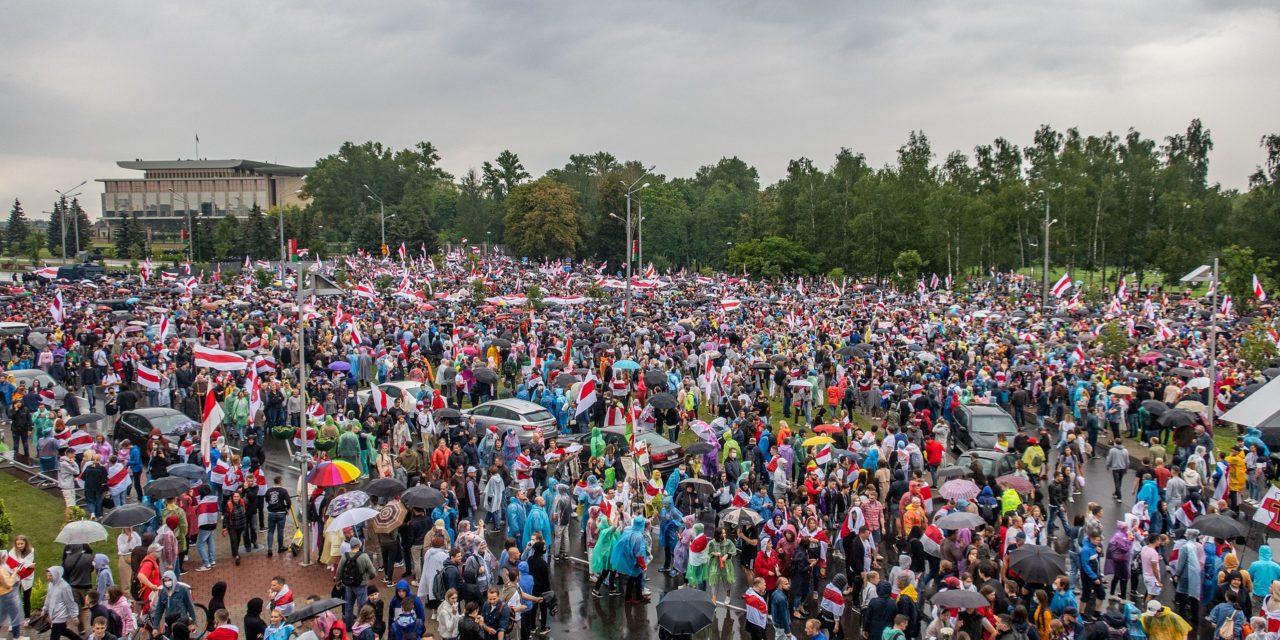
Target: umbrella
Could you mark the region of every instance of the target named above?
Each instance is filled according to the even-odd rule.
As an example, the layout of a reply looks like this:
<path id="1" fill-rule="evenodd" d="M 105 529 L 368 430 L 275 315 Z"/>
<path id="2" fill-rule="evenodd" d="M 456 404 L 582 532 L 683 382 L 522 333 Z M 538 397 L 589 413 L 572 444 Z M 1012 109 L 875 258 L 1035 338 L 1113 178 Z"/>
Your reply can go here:
<path id="1" fill-rule="evenodd" d="M 1040 545 L 1025 545 L 1014 550 L 1010 555 L 1010 567 L 1016 571 L 1025 581 L 1040 584 L 1051 584 L 1059 575 L 1066 575 L 1066 567 L 1065 558 L 1048 547 Z"/>
<path id="2" fill-rule="evenodd" d="M 1205 411 L 1206 405 L 1200 401 L 1194 400 L 1183 400 L 1175 405 L 1175 409 L 1184 410 L 1196 413 L 1201 413 Z"/>
<path id="3" fill-rule="evenodd" d="M 556 376 L 554 383 L 555 386 L 562 389 L 567 389 L 582 380 L 580 378 L 572 374 L 567 373 L 563 373 Z"/>
<path id="4" fill-rule="evenodd" d="M 1034 485 L 1026 477 L 1010 474 L 997 477 L 997 484 L 1005 489 L 1012 488 L 1017 492 L 1023 494 L 1028 494 L 1034 492 Z"/>
<path id="5" fill-rule="evenodd" d="M 363 491 L 351 491 L 334 497 L 330 502 L 326 511 L 327 517 L 336 517 L 349 510 L 366 505 L 370 500 L 369 495 Z"/>
<path id="6" fill-rule="evenodd" d="M 407 510 L 401 502 L 397 501 L 391 501 L 378 509 L 378 513 L 372 520 L 371 528 L 376 532 L 382 534 L 387 534 L 396 531 L 403 523 L 407 515 Z"/>
<path id="7" fill-rule="evenodd" d="M 947 500 L 971 500 L 977 496 L 980 492 L 979 488 L 972 480 L 960 478 L 947 481 L 939 489 L 940 494 Z"/>
<path id="8" fill-rule="evenodd" d="M 190 487 L 189 481 L 185 478 L 173 476 L 166 476 L 166 477 L 151 481 L 144 488 L 144 494 L 153 499 L 169 499 L 174 498 L 186 492 Z"/>
<path id="9" fill-rule="evenodd" d="M 1110 388 L 1109 393 L 1117 395 L 1132 395 L 1136 393 L 1135 389 L 1131 387 L 1124 385 L 1117 385 Z"/>
<path id="10" fill-rule="evenodd" d="M 198 482 L 202 483 L 206 477 L 206 472 L 204 468 L 198 465 L 183 463 L 169 466 L 166 471 L 168 475 L 186 479 L 190 482 Z"/>
<path id="11" fill-rule="evenodd" d="M 116 508 L 107 513 L 102 520 L 103 526 L 115 528 L 135 527 L 149 522 L 156 517 L 156 511 L 150 507 L 136 503 Z"/>
<path id="12" fill-rule="evenodd" d="M 704 441 L 698 441 L 684 448 L 686 454 L 691 456 L 702 455 L 714 450 L 714 448 L 711 444 Z"/>
<path id="13" fill-rule="evenodd" d="M 773 365 L 766 362 L 758 362 L 751 365 L 750 368 L 754 370 L 769 371 L 773 369 Z"/>
<path id="14" fill-rule="evenodd" d="M 371 496 L 379 498 L 389 498 L 399 495 L 405 491 L 406 485 L 400 481 L 394 478 L 378 478 L 368 483 L 364 488 L 364 492 Z"/>
<path id="15" fill-rule="evenodd" d="M 831 434 L 843 432 L 843 428 L 838 425 L 830 424 L 821 424 L 816 426 L 812 429 L 815 433 L 826 434 Z"/>
<path id="16" fill-rule="evenodd" d="M 64 526 L 55 539 L 56 542 L 66 545 L 90 544 L 108 539 L 108 533 L 103 525 L 97 522 L 89 520 L 80 520 L 71 522 Z"/>
<path id="17" fill-rule="evenodd" d="M 69 418 L 65 423 L 70 426 L 84 425 L 89 424 L 103 420 L 104 418 L 103 414 L 93 413 L 80 414 L 81 415 Z"/>
<path id="18" fill-rule="evenodd" d="M 1179 377 L 1188 378 L 1192 378 L 1195 374 L 1191 370 L 1181 367 L 1177 367 L 1170 369 L 1168 373 Z"/>
<path id="19" fill-rule="evenodd" d="M 741 527 L 754 527 L 761 523 L 763 519 L 757 512 L 745 507 L 736 507 L 723 511 L 719 516 L 721 524 L 730 526 Z"/>
<path id="20" fill-rule="evenodd" d="M 436 410 L 433 415 L 437 420 L 452 419 L 456 419 L 461 417 L 461 413 L 457 410 L 452 408 L 441 408 L 443 409 Z"/>
<path id="21" fill-rule="evenodd" d="M 658 369 L 649 369 L 643 373 L 643 379 L 646 385 L 650 387 L 655 387 L 665 385 L 668 380 L 666 372 Z"/>
<path id="22" fill-rule="evenodd" d="M 846 346 L 837 350 L 836 354 L 844 356 L 859 356 L 859 350 L 854 348 L 853 346 Z"/>
<path id="23" fill-rule="evenodd" d="M 498 376 L 493 370 L 486 367 L 477 367 L 471 370 L 477 381 L 483 384 L 492 384 L 498 382 Z"/>
<path id="24" fill-rule="evenodd" d="M 1238 520 L 1222 514 L 1208 514 L 1199 516 L 1192 522 L 1191 527 L 1198 530 L 1205 535 L 1224 540 L 1242 537 L 1247 535 L 1247 527 Z"/>
<path id="25" fill-rule="evenodd" d="M 921 352 L 916 354 L 917 359 L 926 362 L 934 362 L 938 360 L 938 357 L 934 354 L 929 352 L 925 352 Z"/>
<path id="26" fill-rule="evenodd" d="M 691 588 L 683 588 L 667 592 L 657 606 L 657 626 L 673 635 L 692 635 L 712 625 L 716 616 L 716 608 L 707 592 Z"/>
<path id="27" fill-rule="evenodd" d="M 679 487 L 691 486 L 698 490 L 710 492 L 714 492 L 715 488 L 709 481 L 699 478 L 688 478 L 679 482 Z"/>
<path id="28" fill-rule="evenodd" d="M 660 410 L 667 410 L 675 408 L 678 405 L 675 397 L 669 393 L 664 392 L 653 395 L 647 403 Z"/>
<path id="29" fill-rule="evenodd" d="M 1195 441 L 1197 436 L 1195 428 L 1191 425 L 1183 425 L 1174 429 L 1173 434 L 1173 439 L 1176 446 L 1183 447 L 1189 447 Z"/>
<path id="30" fill-rule="evenodd" d="M 1263 376 L 1265 376 L 1268 380 L 1273 379 L 1280 376 L 1280 368 L 1276 367 L 1270 367 L 1262 371 Z"/>
<path id="31" fill-rule="evenodd" d="M 1183 409 L 1173 409 L 1159 416 L 1157 422 L 1164 427 L 1175 428 L 1192 425 L 1196 422 L 1197 418 L 1195 414 Z"/>
<path id="32" fill-rule="evenodd" d="M 350 363 L 343 361 L 334 361 L 327 366 L 330 371 L 349 371 L 351 367 Z"/>
<path id="33" fill-rule="evenodd" d="M 308 476 L 309 483 L 322 487 L 338 486 L 352 482 L 360 477 L 359 469 L 347 462 L 340 460 L 324 462 L 317 466 Z"/>
<path id="34" fill-rule="evenodd" d="M 1187 388 L 1195 390 L 1200 390 L 1207 389 L 1210 384 L 1209 378 L 1201 376 L 1199 377 L 1193 378 L 1186 383 Z"/>
<path id="35" fill-rule="evenodd" d="M 612 367 L 615 369 L 626 370 L 640 370 L 640 364 L 630 359 L 624 359 L 613 363 Z"/>
<path id="36" fill-rule="evenodd" d="M 593 350 L 604 352 L 613 350 L 613 346 L 608 343 L 604 342 L 598 342 L 593 345 Z"/>
<path id="37" fill-rule="evenodd" d="M 292 624 L 314 618 L 327 611 L 343 606 L 344 600 L 340 598 L 325 598 L 294 610 L 287 618 L 287 623 Z"/>
<path id="38" fill-rule="evenodd" d="M 991 605 L 986 597 L 977 592 L 963 589 L 949 589 L 932 595 L 931 601 L 936 607 L 963 609 L 976 609 Z"/>
<path id="39" fill-rule="evenodd" d="M 831 437 L 823 435 L 817 435 L 809 438 L 803 441 L 802 445 L 805 447 L 819 446 L 823 445 L 832 444 L 835 442 Z"/>
<path id="40" fill-rule="evenodd" d="M 1149 399 L 1142 402 L 1141 406 L 1146 409 L 1152 416 L 1159 417 L 1169 411 L 1170 411 L 1170 407 L 1164 402 L 1157 400 Z"/>
<path id="41" fill-rule="evenodd" d="M 509 339 L 501 338 L 496 338 L 491 341 L 490 344 L 496 346 L 500 349 L 509 349 L 512 344 Z"/>
<path id="42" fill-rule="evenodd" d="M 812 387 L 812 383 L 807 380 L 794 380 L 789 383 L 790 386 L 797 387 Z"/>
<path id="43" fill-rule="evenodd" d="M 406 506 L 428 510 L 445 504 L 445 496 L 438 490 L 425 485 L 417 485 L 402 493 L 400 499 Z"/>
<path id="44" fill-rule="evenodd" d="M 986 524 L 982 517 L 976 514 L 964 511 L 957 511 L 948 514 L 936 520 L 934 524 L 940 528 L 946 530 L 954 530 L 972 528 Z"/>
<path id="45" fill-rule="evenodd" d="M 342 512 L 331 520 L 324 530 L 327 532 L 336 532 L 350 527 L 354 527 L 376 517 L 380 511 L 366 507 L 355 507 Z"/>

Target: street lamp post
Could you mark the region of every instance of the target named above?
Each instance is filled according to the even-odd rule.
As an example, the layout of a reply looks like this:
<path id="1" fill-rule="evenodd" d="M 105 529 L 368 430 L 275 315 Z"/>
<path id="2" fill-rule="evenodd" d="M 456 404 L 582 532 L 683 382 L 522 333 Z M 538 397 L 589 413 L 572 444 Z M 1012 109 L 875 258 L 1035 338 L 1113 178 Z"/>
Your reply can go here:
<path id="1" fill-rule="evenodd" d="M 369 198 L 377 202 L 380 206 L 380 211 L 381 249 L 386 249 L 385 226 L 385 222 L 386 218 L 385 213 L 385 206 L 383 201 L 367 184 L 363 184 L 364 188 L 369 192 Z"/>
<path id="2" fill-rule="evenodd" d="M 77 197 L 82 193 L 76 190 L 87 184 L 87 179 L 75 186 L 65 190 L 55 190 L 60 196 L 64 203 Z M 68 209 L 64 206 L 61 218 L 62 234 L 62 246 L 63 260 L 65 261 L 67 257 L 66 242 L 66 216 Z M 76 255 L 78 256 L 80 250 L 78 228 L 78 214 L 73 220 L 73 231 L 75 234 Z"/>
<path id="3" fill-rule="evenodd" d="M 625 195 L 626 199 L 626 257 L 627 261 L 626 274 L 626 285 L 624 307 L 624 323 L 629 325 L 632 305 L 632 259 L 633 249 L 631 236 L 632 228 L 631 205 L 632 196 L 641 190 L 651 185 L 647 182 L 637 187 L 642 180 L 654 169 L 652 164 L 642 175 L 628 186 L 624 181 L 620 181 L 627 190 Z"/>
<path id="4" fill-rule="evenodd" d="M 189 203 L 187 199 L 184 195 L 178 194 L 174 189 L 168 189 L 174 199 L 181 201 L 184 205 L 184 209 L 186 213 L 188 232 L 188 262 L 194 263 L 194 239 L 192 217 Z"/>
<path id="5" fill-rule="evenodd" d="M 1211 419 L 1213 415 L 1212 409 L 1215 405 L 1217 392 L 1216 381 L 1216 343 L 1218 303 L 1219 273 L 1219 258 L 1215 257 L 1211 266 L 1203 265 L 1180 279 L 1182 282 L 1193 283 L 1208 282 L 1211 293 L 1211 304 L 1209 316 L 1210 325 L 1209 330 L 1209 353 L 1208 376 L 1210 382 L 1206 413 Z"/>
<path id="6" fill-rule="evenodd" d="M 1042 308 L 1048 305 L 1049 285 L 1049 264 L 1050 258 L 1049 237 L 1050 227 L 1058 221 L 1056 219 L 1050 220 L 1050 205 L 1045 192 L 1041 189 L 1038 193 L 1044 201 L 1043 244 L 1044 251 L 1042 281 Z"/>

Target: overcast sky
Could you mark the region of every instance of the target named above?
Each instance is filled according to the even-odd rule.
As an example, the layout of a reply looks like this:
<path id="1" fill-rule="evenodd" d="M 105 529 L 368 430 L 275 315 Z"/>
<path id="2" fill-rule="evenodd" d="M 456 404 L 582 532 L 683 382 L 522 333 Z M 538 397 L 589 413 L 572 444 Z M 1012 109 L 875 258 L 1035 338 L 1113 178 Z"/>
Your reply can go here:
<path id="1" fill-rule="evenodd" d="M 781 177 L 789 159 L 806 156 L 827 167 L 840 147 L 853 147 L 877 166 L 891 160 L 911 129 L 925 130 L 939 157 L 1004 136 L 1024 145 L 1041 122 L 1093 134 L 1134 128 L 1155 139 L 1184 130 L 1191 117 L 1202 117 L 1215 142 L 1210 179 L 1239 188 L 1262 158 L 1261 135 L 1280 131 L 1275 60 L 1280 59 L 1280 3 L 1243 0 L 1066 1 L 704 2 L 533 1 L 519 2 L 116 2 L 5 2 L 0 43 L 0 195 L 5 212 L 16 195 L 34 218 L 50 208 L 54 193 L 88 178 L 87 207 L 96 220 L 101 186 L 91 179 L 140 175 L 114 166 L 116 160 L 193 158 L 198 131 L 200 156 L 309 164 L 346 141 L 378 140 L 398 148 L 429 139 L 441 150 L 444 168 L 458 175 L 509 147 L 535 176 L 564 163 L 569 154 L 607 150 L 623 160 L 639 159 L 667 175 L 689 175 L 698 167 L 735 154 L 756 167 L 767 184 Z"/>

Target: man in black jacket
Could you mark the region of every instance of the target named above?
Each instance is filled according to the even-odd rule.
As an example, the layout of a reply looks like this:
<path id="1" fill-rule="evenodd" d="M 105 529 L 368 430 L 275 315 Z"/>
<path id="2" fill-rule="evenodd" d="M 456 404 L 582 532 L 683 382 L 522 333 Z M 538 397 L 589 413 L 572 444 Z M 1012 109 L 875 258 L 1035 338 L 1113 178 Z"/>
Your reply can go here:
<path id="1" fill-rule="evenodd" d="M 94 455 L 92 460 L 82 471 L 80 477 L 83 487 L 87 510 L 92 517 L 96 519 L 102 517 L 103 505 L 103 500 L 108 488 L 108 475 L 106 467 Z"/>
<path id="2" fill-rule="evenodd" d="M 865 612 L 862 624 L 865 638 L 882 638 L 884 630 L 893 625 L 898 612 L 898 607 L 892 596 L 892 589 L 888 580 L 882 580 L 877 586 L 877 596 L 871 600 Z"/>
<path id="3" fill-rule="evenodd" d="M 549 629 L 547 625 L 550 603 L 546 601 L 545 596 L 551 589 L 549 566 L 545 558 L 546 547 L 544 541 L 538 540 L 533 543 L 532 547 L 533 553 L 529 556 L 528 565 L 530 574 L 533 579 L 533 595 L 540 599 L 534 601 L 532 609 L 528 619 L 533 633 L 541 635 L 548 633 Z"/>

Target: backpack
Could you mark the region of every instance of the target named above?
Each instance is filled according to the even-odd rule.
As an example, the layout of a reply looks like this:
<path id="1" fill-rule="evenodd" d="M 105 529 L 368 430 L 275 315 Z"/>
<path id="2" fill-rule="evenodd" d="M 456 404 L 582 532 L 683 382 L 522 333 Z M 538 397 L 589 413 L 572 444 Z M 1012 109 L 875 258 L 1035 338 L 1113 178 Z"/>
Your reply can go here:
<path id="1" fill-rule="evenodd" d="M 442 567 L 435 575 L 432 580 L 432 600 L 442 600 L 445 590 L 445 574 L 447 567 Z"/>
<path id="2" fill-rule="evenodd" d="M 1011 629 L 1013 636 L 1016 640 L 1029 640 L 1028 631 L 1031 625 L 1025 625 L 1020 629 L 1015 627 Z"/>
<path id="3" fill-rule="evenodd" d="M 402 632 L 416 635 L 418 626 L 418 621 L 416 615 L 413 611 L 407 611 L 401 610 L 394 618 L 393 623 L 394 627 Z"/>
<path id="4" fill-rule="evenodd" d="M 347 554 L 341 568 L 339 579 L 344 586 L 352 587 L 356 587 L 364 584 L 364 578 L 363 573 L 360 567 L 359 560 L 365 554 L 361 552 L 358 554 Z"/>
<path id="5" fill-rule="evenodd" d="M 1229 614 L 1223 621 L 1221 625 L 1217 628 L 1216 637 L 1221 640 L 1235 640 L 1234 618 L 1234 614 Z"/>
<path id="6" fill-rule="evenodd" d="M 472 554 L 465 559 L 463 567 L 462 579 L 465 584 L 472 586 L 479 586 L 480 576 L 480 561 L 479 556 Z"/>

